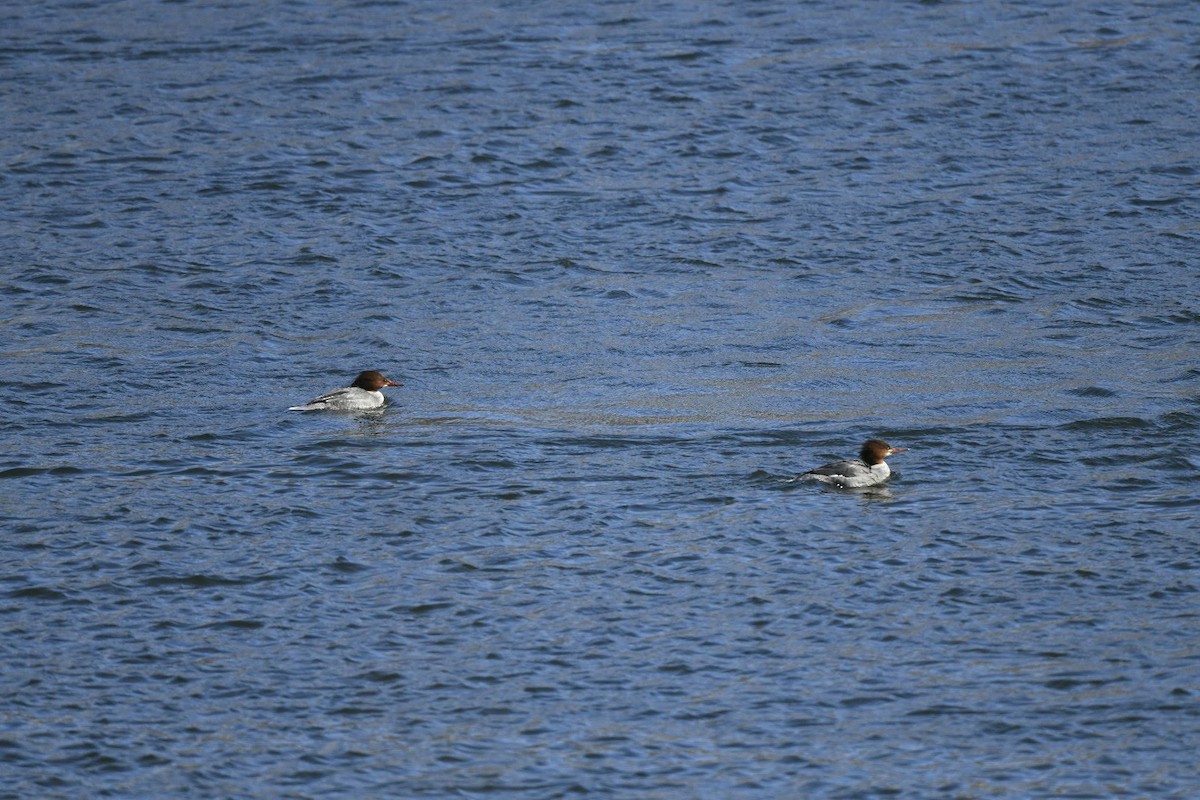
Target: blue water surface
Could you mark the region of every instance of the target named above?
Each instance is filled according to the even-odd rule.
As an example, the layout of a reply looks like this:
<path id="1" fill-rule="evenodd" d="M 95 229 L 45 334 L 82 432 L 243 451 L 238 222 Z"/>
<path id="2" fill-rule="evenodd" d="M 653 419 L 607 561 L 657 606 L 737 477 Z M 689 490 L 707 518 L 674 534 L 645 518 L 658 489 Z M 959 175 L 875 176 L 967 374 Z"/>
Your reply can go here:
<path id="1" fill-rule="evenodd" d="M 1200 496 L 1200 85 L 1200 7 L 1190 2 L 466 2 L 50 2 L 0 8 L 0 445 L 0 798 L 451 798 L 1193 798 L 1200 783 Z M 854 453 L 872 435 L 906 448 L 887 487 L 849 493 L 788 481 L 800 471 Z M 403 382 L 381 413 L 328 416 L 285 411 L 369 368 Z"/>

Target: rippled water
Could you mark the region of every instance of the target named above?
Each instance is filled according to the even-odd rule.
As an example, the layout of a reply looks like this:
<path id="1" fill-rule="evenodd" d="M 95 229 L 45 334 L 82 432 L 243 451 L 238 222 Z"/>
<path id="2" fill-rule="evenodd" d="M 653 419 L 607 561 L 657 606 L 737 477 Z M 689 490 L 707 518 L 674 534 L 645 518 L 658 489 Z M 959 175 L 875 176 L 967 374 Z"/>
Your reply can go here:
<path id="1" fill-rule="evenodd" d="M 1200 782 L 1199 498 L 1200 12 L 1193 3 L 634 3 L 230 3 L 49 2 L 0 9 L 3 456 L 0 460 L 0 777 L 0 797 L 954 797 L 1191 798 Z M 871 434 L 907 448 L 887 489 L 843 493 L 786 481 L 797 472 L 854 451 Z M 354 417 L 284 411 L 370 367 L 404 382 L 385 412 Z"/>

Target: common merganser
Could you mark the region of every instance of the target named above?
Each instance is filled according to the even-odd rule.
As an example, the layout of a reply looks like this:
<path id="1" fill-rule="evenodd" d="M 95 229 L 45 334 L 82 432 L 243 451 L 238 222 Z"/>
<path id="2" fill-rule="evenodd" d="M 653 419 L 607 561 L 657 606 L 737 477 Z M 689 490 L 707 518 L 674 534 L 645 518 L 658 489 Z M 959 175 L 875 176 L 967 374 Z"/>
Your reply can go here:
<path id="1" fill-rule="evenodd" d="M 287 410 L 307 411 L 324 410 L 347 411 L 358 411 L 378 409 L 384 405 L 386 399 L 379 390 L 384 387 L 397 387 L 403 384 L 389 380 L 376 370 L 361 372 L 349 387 L 341 388 L 318 397 L 305 404 L 291 407 Z"/>
<path id="2" fill-rule="evenodd" d="M 796 480 L 809 479 L 844 488 L 861 488 L 879 484 L 887 480 L 892 472 L 884 459 L 890 455 L 906 452 L 907 448 L 894 448 L 884 441 L 877 439 L 870 439 L 865 442 L 860 453 L 860 460 L 844 460 L 830 463 L 801 474 Z"/>

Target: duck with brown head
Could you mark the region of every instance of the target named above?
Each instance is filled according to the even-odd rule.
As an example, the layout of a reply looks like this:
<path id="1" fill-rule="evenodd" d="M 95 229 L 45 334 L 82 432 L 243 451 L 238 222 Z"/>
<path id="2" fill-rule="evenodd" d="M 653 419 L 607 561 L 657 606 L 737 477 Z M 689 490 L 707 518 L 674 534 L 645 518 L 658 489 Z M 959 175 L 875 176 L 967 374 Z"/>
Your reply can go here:
<path id="1" fill-rule="evenodd" d="M 896 448 L 879 439 L 869 439 L 864 443 L 858 460 L 843 460 L 830 463 L 801 474 L 796 480 L 808 479 L 843 488 L 861 488 L 877 485 L 887 480 L 891 471 L 885 460 L 890 455 L 906 452 L 907 448 Z"/>
<path id="2" fill-rule="evenodd" d="M 376 370 L 361 372 L 349 386 L 322 395 L 302 405 L 290 407 L 289 410 L 308 411 L 323 410 L 346 411 L 366 411 L 381 408 L 385 403 L 385 398 L 380 390 L 385 387 L 397 387 L 403 384 L 389 380 Z"/>

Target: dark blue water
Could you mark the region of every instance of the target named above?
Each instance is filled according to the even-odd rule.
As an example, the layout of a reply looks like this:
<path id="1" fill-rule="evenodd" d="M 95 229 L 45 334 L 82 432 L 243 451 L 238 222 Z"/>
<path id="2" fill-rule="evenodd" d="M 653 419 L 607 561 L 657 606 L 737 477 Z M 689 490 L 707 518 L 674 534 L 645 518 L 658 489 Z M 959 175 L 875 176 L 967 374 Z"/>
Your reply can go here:
<path id="1" fill-rule="evenodd" d="M 1092 3 L 271 2 L 7 4 L 0 12 L 0 312 L 0 798 L 85 797 L 1192 798 L 1200 785 L 1200 361 L 1200 7 L 1190 2 Z M 785 480 L 878 435 L 906 448 L 886 489 L 840 493 Z M 368 368 L 404 382 L 383 413 L 354 417 L 284 411 Z"/>

